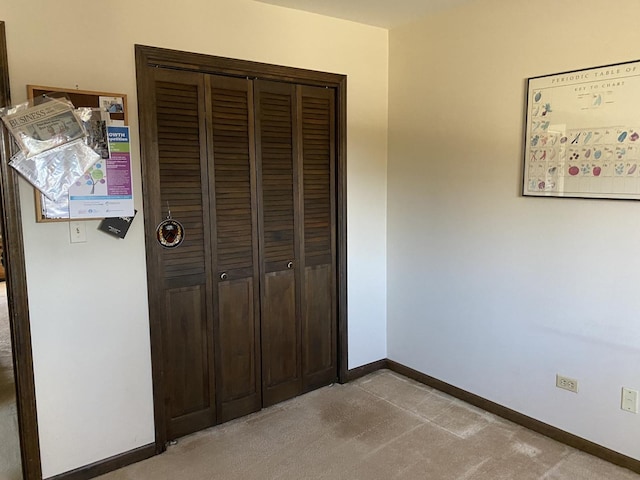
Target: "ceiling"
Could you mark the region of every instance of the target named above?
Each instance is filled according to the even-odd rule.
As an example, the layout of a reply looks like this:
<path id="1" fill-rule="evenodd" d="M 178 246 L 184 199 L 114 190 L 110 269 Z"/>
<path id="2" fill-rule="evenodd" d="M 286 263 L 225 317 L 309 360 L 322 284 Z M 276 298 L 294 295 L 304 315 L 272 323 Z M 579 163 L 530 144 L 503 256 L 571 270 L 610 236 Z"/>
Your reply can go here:
<path id="1" fill-rule="evenodd" d="M 444 9 L 452 8 L 470 0 L 256 0 L 266 3 L 353 21 L 360 23 L 381 27 L 389 29 L 412 21 L 418 18 Z"/>

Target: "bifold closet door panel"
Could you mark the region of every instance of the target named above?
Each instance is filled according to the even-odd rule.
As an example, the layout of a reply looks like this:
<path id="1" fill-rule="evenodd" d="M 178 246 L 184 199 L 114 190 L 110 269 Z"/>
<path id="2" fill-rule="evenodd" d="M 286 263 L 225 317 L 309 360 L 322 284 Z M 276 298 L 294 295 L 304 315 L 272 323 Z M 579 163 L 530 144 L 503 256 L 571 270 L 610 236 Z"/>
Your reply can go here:
<path id="1" fill-rule="evenodd" d="M 256 132 L 256 145 L 259 197 L 259 223 L 261 238 L 260 250 L 261 264 L 261 320 L 263 405 L 267 406 L 300 394 L 302 389 L 301 327 L 300 323 L 299 242 L 297 155 L 295 85 L 290 84 L 255 80 L 254 85 Z"/>
<path id="2" fill-rule="evenodd" d="M 297 86 L 297 107 L 299 122 L 299 146 L 301 150 L 299 169 L 302 173 L 299 180 L 301 187 L 303 203 L 302 211 L 303 245 L 301 261 L 304 265 L 303 280 L 302 338 L 303 376 L 304 392 L 334 382 L 337 377 L 337 339 L 336 254 L 336 214 L 335 169 L 336 159 L 335 130 L 335 102 L 333 89 L 305 86 Z"/>
<path id="3" fill-rule="evenodd" d="M 223 422 L 259 410 L 262 404 L 261 390 L 259 273 L 255 160 L 255 147 L 253 135 L 253 99 L 252 82 L 246 79 L 218 76 L 207 76 L 212 131 L 210 141 L 210 190 L 214 192 L 212 199 L 212 237 L 215 263 L 215 298 L 214 327 L 218 421 Z"/>
<path id="4" fill-rule="evenodd" d="M 156 244 L 157 263 L 151 266 L 152 284 L 160 301 L 152 307 L 152 314 L 158 318 L 162 329 L 165 402 L 168 438 L 175 438 L 213 425 L 216 421 L 213 361 L 212 287 L 211 250 L 208 240 L 210 225 L 207 157 L 206 94 L 203 74 L 170 71 L 159 69 L 154 72 L 154 121 L 151 127 L 156 130 L 157 150 L 149 155 L 152 165 L 146 170 L 151 176 L 149 198 L 153 199 L 154 218 L 147 220 L 157 224 L 170 215 L 184 226 L 184 242 L 177 248 L 168 249 Z"/>

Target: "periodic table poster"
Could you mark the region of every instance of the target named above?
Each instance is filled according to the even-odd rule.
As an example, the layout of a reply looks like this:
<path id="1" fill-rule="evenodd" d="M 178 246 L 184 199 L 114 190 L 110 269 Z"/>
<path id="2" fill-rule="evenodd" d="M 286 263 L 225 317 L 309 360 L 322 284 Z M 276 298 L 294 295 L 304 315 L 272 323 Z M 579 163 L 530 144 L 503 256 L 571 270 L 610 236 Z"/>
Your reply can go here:
<path id="1" fill-rule="evenodd" d="M 532 78 L 528 79 L 523 193 L 527 196 L 544 196 L 594 198 L 640 199 L 640 61 Z"/>

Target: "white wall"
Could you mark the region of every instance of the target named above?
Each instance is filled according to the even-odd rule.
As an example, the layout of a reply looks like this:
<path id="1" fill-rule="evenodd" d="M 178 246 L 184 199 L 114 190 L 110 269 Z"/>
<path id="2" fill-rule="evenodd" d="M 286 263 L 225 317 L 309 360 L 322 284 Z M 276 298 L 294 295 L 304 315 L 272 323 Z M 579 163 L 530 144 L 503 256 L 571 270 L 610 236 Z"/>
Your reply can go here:
<path id="1" fill-rule="evenodd" d="M 386 357 L 386 178 L 388 79 L 388 31 L 245 0 L 119 1 L 64 0 L 33 3 L 0 0 L 0 14 L 6 25 L 12 93 L 15 102 L 26 99 L 26 84 L 118 92 L 128 94 L 138 215 L 126 239 L 120 241 L 96 231 L 98 221 L 87 222 L 87 244 L 70 244 L 67 223 L 35 224 L 32 189 L 23 183 L 21 190 L 40 435 L 44 476 L 49 477 L 151 443 L 154 439 L 140 170 L 138 147 L 134 49 L 135 43 L 338 73 L 348 74 L 348 183 L 349 364 L 351 368 Z"/>
<path id="2" fill-rule="evenodd" d="M 640 4 L 633 0 L 527 1 L 480 0 L 390 32 L 390 114 L 388 188 L 388 355 L 393 360 L 624 454 L 640 459 L 640 417 L 620 410 L 621 386 L 640 389 L 640 296 L 637 289 L 640 284 L 640 203 L 628 201 L 528 198 L 520 196 L 525 87 L 529 77 L 638 59 Z M 580 380 L 578 395 L 555 388 L 556 372 Z"/>

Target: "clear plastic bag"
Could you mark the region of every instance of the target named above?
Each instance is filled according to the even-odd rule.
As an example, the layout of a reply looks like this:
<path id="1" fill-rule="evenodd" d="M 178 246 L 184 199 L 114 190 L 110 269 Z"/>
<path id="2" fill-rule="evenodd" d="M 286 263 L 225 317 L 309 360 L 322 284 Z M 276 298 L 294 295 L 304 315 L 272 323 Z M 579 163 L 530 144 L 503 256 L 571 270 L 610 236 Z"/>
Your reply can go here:
<path id="1" fill-rule="evenodd" d="M 31 101 L 0 110 L 0 116 L 20 147 L 22 152 L 26 158 L 41 154 L 49 150 L 86 137 L 86 132 L 78 115 L 72 103 L 65 99 L 56 99 L 45 97 L 36 105 Z"/>
<path id="2" fill-rule="evenodd" d="M 45 195 L 40 195 L 40 201 L 42 216 L 48 219 L 70 219 L 69 202 L 69 196 L 63 196 L 56 202 L 49 200 Z"/>
<path id="3" fill-rule="evenodd" d="M 36 188 L 52 201 L 57 202 L 68 194 L 69 187 L 83 176 L 85 172 L 101 158 L 99 154 L 94 151 L 81 139 L 49 150 L 40 154 L 28 157 L 21 151 L 11 159 L 9 164 Z"/>

